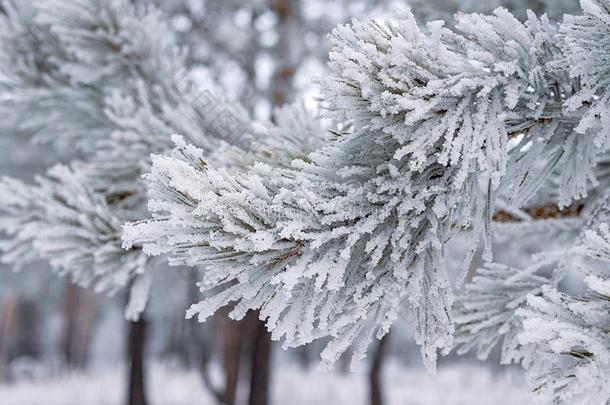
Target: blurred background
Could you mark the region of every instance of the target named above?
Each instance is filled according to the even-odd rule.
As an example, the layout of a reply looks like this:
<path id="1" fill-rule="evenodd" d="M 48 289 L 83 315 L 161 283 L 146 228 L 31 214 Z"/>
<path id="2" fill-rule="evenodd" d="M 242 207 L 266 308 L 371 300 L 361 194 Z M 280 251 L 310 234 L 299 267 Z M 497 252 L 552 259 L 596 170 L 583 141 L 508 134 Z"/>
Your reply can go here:
<path id="1" fill-rule="evenodd" d="M 452 354 L 440 359 L 438 374 L 432 375 L 422 367 L 420 354 L 407 324 L 397 324 L 387 338 L 371 347 L 368 358 L 351 368 L 348 355 L 331 370 L 323 370 L 318 357 L 324 342 L 296 349 L 282 350 L 281 343 L 273 342 L 255 313 L 238 322 L 227 319 L 228 309 L 204 324 L 183 317 L 190 303 L 197 301 L 198 269 L 160 267 L 156 272 L 150 303 L 142 320 L 131 324 L 123 318 L 126 296 L 98 296 L 55 276 L 44 262 L 16 271 L 5 266 L 0 269 L 0 405 L 126 404 L 127 390 L 136 389 L 146 391 L 147 403 L 160 405 L 181 404 L 373 404 L 529 404 L 528 390 L 520 370 L 498 366 L 498 354 L 483 364 L 471 356 L 458 357 Z M 242 103 L 256 119 L 273 119 L 273 109 L 298 100 L 313 108 L 317 104 L 313 77 L 324 75 L 329 45 L 327 34 L 335 26 L 355 18 L 383 15 L 407 6 L 406 1 L 290 0 L 155 0 L 156 5 L 166 14 L 178 39 L 189 50 L 189 69 L 183 76 L 202 88 Z M 562 13 L 576 10 L 577 1 L 511 0 L 467 1 L 449 0 L 413 0 L 414 13 L 426 19 L 448 18 L 457 10 L 487 12 L 502 4 L 523 15 L 526 7 L 542 13 L 553 2 Z M 67 162 L 72 156 L 57 156 L 49 148 L 6 136 L 0 136 L 0 174 L 28 180 L 58 160 Z M 497 248 L 502 263 L 519 265 L 538 249 L 534 242 L 517 246 L 499 242 Z M 458 267 L 462 253 L 458 239 L 447 252 Z M 140 376 L 130 382 L 128 369 L 135 367 Z M 144 8 L 150 3 L 134 0 L 137 7 Z"/>

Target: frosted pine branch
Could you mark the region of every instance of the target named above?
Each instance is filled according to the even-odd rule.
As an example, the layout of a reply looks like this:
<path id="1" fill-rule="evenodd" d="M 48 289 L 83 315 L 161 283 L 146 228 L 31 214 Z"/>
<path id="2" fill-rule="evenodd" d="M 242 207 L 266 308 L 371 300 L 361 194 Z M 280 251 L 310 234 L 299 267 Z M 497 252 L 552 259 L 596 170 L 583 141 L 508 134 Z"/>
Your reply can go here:
<path id="1" fill-rule="evenodd" d="M 2 262 L 17 267 L 32 261 L 42 259 L 47 260 L 60 275 L 66 275 L 77 284 L 86 287 L 94 287 L 95 291 L 112 293 L 125 286 L 129 280 L 143 273 L 147 258 L 137 249 L 126 251 L 121 248 L 121 222 L 111 211 L 103 198 L 95 193 L 74 170 L 64 166 L 56 166 L 48 172 L 49 177 L 38 177 L 38 185 L 29 185 L 5 177 L 0 184 L 0 190 L 3 197 L 2 209 L 3 214 L 0 218 L 0 230 L 5 234 L 0 245 L 2 252 Z"/>
<path id="2" fill-rule="evenodd" d="M 0 112 L 17 118 L 0 126 L 20 135 L 43 139 L 82 155 L 84 161 L 55 169 L 32 186 L 6 178 L 0 185 L 9 197 L 0 203 L 3 260 L 16 264 L 42 258 L 80 283 L 111 291 L 132 284 L 131 317 L 145 306 L 151 274 L 144 274 L 144 255 L 167 255 L 171 265 L 202 265 L 201 298 L 187 313 L 204 320 L 225 304 L 235 303 L 231 316 L 237 319 L 256 308 L 275 338 L 291 347 L 330 337 L 322 358 L 331 363 L 351 346 L 359 360 L 373 338 L 382 338 L 400 317 L 413 326 L 427 367 L 434 367 L 437 351 L 447 352 L 456 342 L 461 353 L 474 348 L 483 359 L 497 343 L 502 346 L 504 363 L 521 361 L 557 402 L 607 403 L 608 339 L 607 226 L 591 231 L 608 214 L 604 196 L 610 181 L 607 56 L 609 52 L 610 3 L 606 0 L 582 0 L 584 16 L 566 16 L 563 24 L 523 11 L 521 21 L 502 8 L 489 15 L 459 14 L 447 24 L 437 20 L 420 26 L 411 13 L 339 26 L 331 33 L 330 73 L 319 80 L 327 121 L 297 104 L 276 110 L 273 122 L 253 122 L 240 106 L 175 81 L 187 65 L 159 12 L 152 10 L 139 17 L 127 0 L 100 1 L 11 0 L 0 24 Z M 459 286 L 482 239 L 484 260 L 492 260 L 491 236 L 549 239 L 561 249 L 534 256 L 534 266 L 522 270 L 498 264 L 486 264 L 454 301 L 454 289 L 445 270 L 445 245 L 464 229 L 470 232 Z M 588 292 L 582 295 L 564 293 L 560 281 L 570 267 L 582 273 Z M 563 2 L 540 0 L 530 4 L 555 16 L 574 7 Z M 459 7 L 486 6 L 457 0 Z M 526 2 L 511 0 L 505 3 L 516 8 Z M 119 250 L 121 231 L 126 251 Z"/>
<path id="3" fill-rule="evenodd" d="M 610 402 L 610 392 L 607 385 L 607 378 L 610 367 L 610 338 L 608 334 L 608 328 L 610 324 L 610 277 L 607 266 L 610 261 L 610 232 L 607 225 L 603 223 L 597 232 L 590 230 L 586 232 L 583 242 L 571 250 L 568 255 L 579 255 L 584 258 L 586 267 L 581 267 L 587 291 L 578 297 L 550 288 L 545 289 L 542 296 L 528 298 L 528 307 L 518 312 L 523 319 L 524 330 L 519 339 L 521 343 L 536 345 L 538 357 L 531 371 L 535 379 L 536 391 L 549 397 L 553 403 L 562 404 L 578 402 L 589 404 Z"/>
<path id="4" fill-rule="evenodd" d="M 534 184 L 523 181 L 533 168 L 540 153 L 566 146 L 574 120 L 560 112 L 565 93 L 557 93 L 557 88 L 572 92 L 568 74 L 550 65 L 562 59 L 556 29 L 545 19 L 531 16 L 525 25 L 501 9 L 492 16 L 460 15 L 454 32 L 437 23 L 429 25 L 430 35 L 422 32 L 410 14 L 394 22 L 358 22 L 335 29 L 330 63 L 335 73 L 321 85 L 334 118 L 350 122 L 352 130 L 284 170 L 273 170 L 266 164 L 257 164 L 246 173 L 234 173 L 198 163 L 204 155 L 181 141 L 172 156 L 154 158 L 149 206 L 156 218 L 126 226 L 125 244 L 142 243 L 146 251 L 153 254 L 169 253 L 172 264 L 204 264 L 208 269 L 200 288 L 210 298 L 193 307 L 191 314 L 201 313 L 203 319 L 229 301 L 239 301 L 233 316 L 242 316 L 248 308 L 258 309 L 276 338 L 286 336 L 288 344 L 300 344 L 328 334 L 336 339 L 325 356 L 332 360 L 356 340 L 363 351 L 371 336 L 382 336 L 399 315 L 412 320 L 417 328 L 417 338 L 428 364 L 433 364 L 437 348 L 449 349 L 453 327 L 449 312 L 454 298 L 443 268 L 443 244 L 460 229 L 473 226 L 472 253 L 479 235 L 489 235 L 496 190 L 502 183 L 514 184 L 515 195 L 534 193 L 547 177 L 538 175 Z M 507 148 L 509 134 L 519 129 L 536 148 Z M 512 153 L 519 156 L 520 177 L 504 177 Z M 543 171 L 550 173 L 560 168 L 560 159 L 550 159 Z M 331 303 L 336 314 L 327 314 Z M 302 307 L 299 317 L 290 314 Z"/>
<path id="5" fill-rule="evenodd" d="M 498 264 L 489 264 L 484 268 L 478 269 L 476 274 L 472 281 L 456 299 L 455 309 L 456 334 L 455 339 L 457 354 L 464 354 L 471 350 L 476 349 L 478 359 L 486 360 L 492 350 L 501 343 L 501 363 L 506 364 L 523 362 L 524 366 L 528 366 L 535 356 L 534 347 L 520 344 L 517 338 L 523 329 L 521 320 L 517 314 L 517 310 L 526 307 L 528 296 L 541 295 L 543 287 L 552 285 L 553 281 L 548 278 L 536 275 L 529 272 Z"/>
<path id="6" fill-rule="evenodd" d="M 14 118 L 3 124 L 3 132 L 50 142 L 69 155 L 82 155 L 85 161 L 72 164 L 70 169 L 55 170 L 39 180 L 41 186 L 30 186 L 6 178 L 5 187 L 18 187 L 21 201 L 3 200 L 0 204 L 0 221 L 7 224 L 3 261 L 16 262 L 32 257 L 49 260 L 54 268 L 83 286 L 93 285 L 99 291 L 113 291 L 133 284 L 137 291 L 146 292 L 146 283 L 132 280 L 141 278 L 146 260 L 140 249 L 122 250 L 120 246 L 121 222 L 144 218 L 146 192 L 140 175 L 149 169 L 150 153 L 158 153 L 171 149 L 170 133 L 182 131 L 193 143 L 204 146 L 213 162 L 244 162 L 244 143 L 248 137 L 249 119 L 239 106 L 225 106 L 209 93 L 182 87 L 177 81 L 180 72 L 185 69 L 185 52 L 177 47 L 172 33 L 159 12 L 151 8 L 141 17 L 128 0 L 95 1 L 11 0 L 6 2 L 7 15 L 0 15 L 0 87 L 3 91 L 0 110 Z M 68 199 L 61 218 L 53 218 L 53 211 L 61 202 L 56 201 L 70 186 L 74 194 L 62 198 L 82 198 L 76 206 Z M 147 294 L 140 293 L 129 309 L 131 319 L 142 309 Z M 94 225 L 112 224 L 111 230 Z"/>

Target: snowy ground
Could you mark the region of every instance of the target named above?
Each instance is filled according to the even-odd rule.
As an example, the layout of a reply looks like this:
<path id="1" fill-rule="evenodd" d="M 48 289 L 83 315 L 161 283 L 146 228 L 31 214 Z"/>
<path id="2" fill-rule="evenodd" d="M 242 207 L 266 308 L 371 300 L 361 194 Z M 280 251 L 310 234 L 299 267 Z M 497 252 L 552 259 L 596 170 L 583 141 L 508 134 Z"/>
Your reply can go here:
<path id="1" fill-rule="evenodd" d="M 384 379 L 388 396 L 387 403 L 393 405 L 526 405 L 532 403 L 527 393 L 527 387 L 519 376 L 494 376 L 486 369 L 479 367 L 455 366 L 441 369 L 436 377 L 419 370 L 405 369 L 390 363 L 386 369 Z M 92 374 L 76 375 L 34 382 L 24 381 L 10 385 L 0 386 L 0 405 L 121 405 L 124 388 L 122 381 L 122 371 L 109 371 Z M 296 367 L 284 366 L 274 375 L 273 390 L 273 403 L 279 405 L 367 405 L 367 388 L 364 376 L 356 372 L 344 375 L 334 372 L 313 371 L 305 372 Z M 152 405 L 210 405 L 215 404 L 203 387 L 196 373 L 172 370 L 158 365 L 153 367 L 149 389 Z"/>

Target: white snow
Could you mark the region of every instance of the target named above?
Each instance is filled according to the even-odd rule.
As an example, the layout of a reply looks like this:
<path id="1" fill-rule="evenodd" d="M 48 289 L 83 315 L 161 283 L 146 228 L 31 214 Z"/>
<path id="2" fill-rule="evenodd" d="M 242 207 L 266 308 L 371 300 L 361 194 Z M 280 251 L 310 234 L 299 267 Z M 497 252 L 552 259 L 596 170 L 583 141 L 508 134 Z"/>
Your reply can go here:
<path id="1" fill-rule="evenodd" d="M 495 376 L 487 369 L 481 366 L 455 366 L 440 368 L 437 375 L 426 373 L 421 368 L 407 369 L 393 362 L 388 362 L 383 380 L 386 385 L 386 404 L 392 405 L 525 405 L 533 403 L 520 374 L 507 374 Z M 123 383 L 124 373 L 123 369 L 111 369 L 101 372 L 66 376 L 42 381 L 22 381 L 12 385 L 0 385 L 0 404 L 5 405 L 121 405 L 125 388 Z M 272 386 L 273 405 L 363 405 L 368 404 L 368 387 L 365 373 L 350 373 L 328 372 L 317 370 L 305 371 L 297 366 L 285 365 L 275 371 Z M 151 367 L 152 374 L 148 385 L 151 405 L 214 405 L 213 399 L 203 386 L 196 371 L 180 371 L 156 364 Z"/>

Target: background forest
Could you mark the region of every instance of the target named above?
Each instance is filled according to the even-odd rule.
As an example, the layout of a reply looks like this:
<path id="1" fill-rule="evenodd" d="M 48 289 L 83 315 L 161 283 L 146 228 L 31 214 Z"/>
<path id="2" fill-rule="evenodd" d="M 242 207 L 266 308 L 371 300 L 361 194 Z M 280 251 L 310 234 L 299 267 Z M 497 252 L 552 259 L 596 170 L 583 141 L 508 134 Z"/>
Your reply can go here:
<path id="1" fill-rule="evenodd" d="M 610 55 L 610 3 L 603 0 L 314 0 L 5 0 L 0 8 L 0 226 L 0 405 L 202 404 L 499 404 L 558 403 L 607 404 L 610 398 L 604 379 L 610 367 L 607 268 L 610 243 L 606 213 L 608 76 L 605 55 Z M 392 205 L 394 211 L 375 224 L 360 219 L 384 216 L 378 207 Z M 380 276 L 362 272 L 348 277 L 366 261 Z M 416 276 L 389 274 L 406 263 Z M 386 229 L 411 229 L 403 240 Z M 403 290 L 395 285 L 416 279 Z"/>

